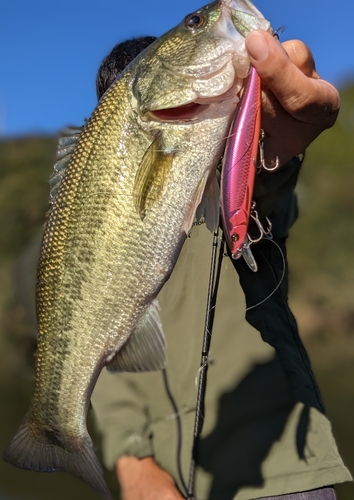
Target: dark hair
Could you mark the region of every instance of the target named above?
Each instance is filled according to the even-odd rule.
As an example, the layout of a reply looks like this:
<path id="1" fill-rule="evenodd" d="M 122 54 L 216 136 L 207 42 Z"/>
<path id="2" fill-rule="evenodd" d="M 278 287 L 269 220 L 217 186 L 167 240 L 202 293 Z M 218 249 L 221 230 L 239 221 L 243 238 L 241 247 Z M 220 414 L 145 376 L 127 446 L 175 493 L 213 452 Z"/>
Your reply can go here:
<path id="1" fill-rule="evenodd" d="M 103 61 L 99 68 L 96 80 L 96 92 L 98 100 L 99 100 L 120 73 L 124 70 L 127 65 L 147 47 L 157 39 L 154 37 L 147 36 L 147 37 L 136 38 L 117 44 Z"/>

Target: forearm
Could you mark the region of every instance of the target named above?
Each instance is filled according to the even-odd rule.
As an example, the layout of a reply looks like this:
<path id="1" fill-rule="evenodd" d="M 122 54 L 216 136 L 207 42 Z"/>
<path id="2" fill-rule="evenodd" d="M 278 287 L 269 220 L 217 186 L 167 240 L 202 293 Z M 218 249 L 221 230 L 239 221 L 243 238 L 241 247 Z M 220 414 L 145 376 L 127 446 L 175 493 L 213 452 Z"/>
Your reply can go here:
<path id="1" fill-rule="evenodd" d="M 130 374 L 110 374 L 104 369 L 99 378 L 92 396 L 92 403 L 95 414 L 95 418 L 98 429 L 102 437 L 102 447 L 104 462 L 108 469 L 114 469 L 117 458 L 123 455 L 133 455 L 137 457 L 143 457 L 152 455 L 152 451 L 150 435 L 150 418 L 147 409 L 147 404 L 142 385 L 145 377 L 135 377 Z"/>

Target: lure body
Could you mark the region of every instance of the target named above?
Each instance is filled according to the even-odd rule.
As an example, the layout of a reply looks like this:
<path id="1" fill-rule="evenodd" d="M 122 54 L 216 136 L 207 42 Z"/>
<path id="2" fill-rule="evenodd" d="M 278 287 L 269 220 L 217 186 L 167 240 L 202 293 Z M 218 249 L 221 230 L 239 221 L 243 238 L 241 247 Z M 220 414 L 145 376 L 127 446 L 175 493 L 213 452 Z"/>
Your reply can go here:
<path id="1" fill-rule="evenodd" d="M 237 259 L 244 255 L 247 263 L 247 257 L 250 253 L 248 234 L 248 226 L 251 209 L 253 189 L 256 170 L 256 159 L 260 134 L 261 112 L 261 79 L 252 65 L 243 95 L 240 100 L 236 115 L 231 127 L 225 150 L 221 178 L 221 213 L 226 240 L 233 258 Z"/>

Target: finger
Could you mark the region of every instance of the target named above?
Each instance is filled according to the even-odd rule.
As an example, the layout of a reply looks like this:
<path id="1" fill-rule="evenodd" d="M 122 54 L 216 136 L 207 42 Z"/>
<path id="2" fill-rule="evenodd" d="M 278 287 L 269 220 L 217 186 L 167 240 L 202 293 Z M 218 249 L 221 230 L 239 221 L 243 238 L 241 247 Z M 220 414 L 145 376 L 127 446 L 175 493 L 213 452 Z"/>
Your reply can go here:
<path id="1" fill-rule="evenodd" d="M 313 56 L 309 48 L 302 42 L 298 40 L 291 40 L 289 41 L 285 41 L 282 45 L 289 57 L 292 63 L 300 69 L 307 77 L 314 78 L 320 78 L 316 70 Z"/>
<path id="2" fill-rule="evenodd" d="M 317 124 L 321 123 L 324 129 L 333 125 L 337 116 L 340 104 L 338 92 L 332 85 L 318 78 L 308 78 L 292 61 L 278 41 L 268 33 L 263 31 L 253 31 L 246 37 L 246 46 L 252 63 L 261 77 L 265 85 L 267 85 L 285 110 L 297 120 L 307 123 Z M 292 57 L 301 59 L 304 54 L 296 56 L 294 45 L 290 53 Z M 303 67 L 305 63 L 297 61 Z"/>

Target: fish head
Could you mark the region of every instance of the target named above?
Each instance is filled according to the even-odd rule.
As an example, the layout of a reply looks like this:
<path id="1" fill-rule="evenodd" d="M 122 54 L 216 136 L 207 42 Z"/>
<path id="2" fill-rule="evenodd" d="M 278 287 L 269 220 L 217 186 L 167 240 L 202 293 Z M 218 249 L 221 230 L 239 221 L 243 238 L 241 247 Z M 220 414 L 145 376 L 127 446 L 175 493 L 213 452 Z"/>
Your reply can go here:
<path id="1" fill-rule="evenodd" d="M 250 31 L 260 29 L 271 31 L 270 24 L 249 0 L 217 0 L 186 16 L 180 24 L 152 44 L 137 62 L 133 91 L 141 119 L 147 121 L 153 119 L 169 121 L 187 121 L 200 119 L 210 103 L 229 101 L 237 102 L 237 95 L 242 87 L 244 78 L 248 75 L 250 61 L 245 46 L 245 38 Z M 218 112 L 223 112 L 222 107 L 218 106 Z"/>

